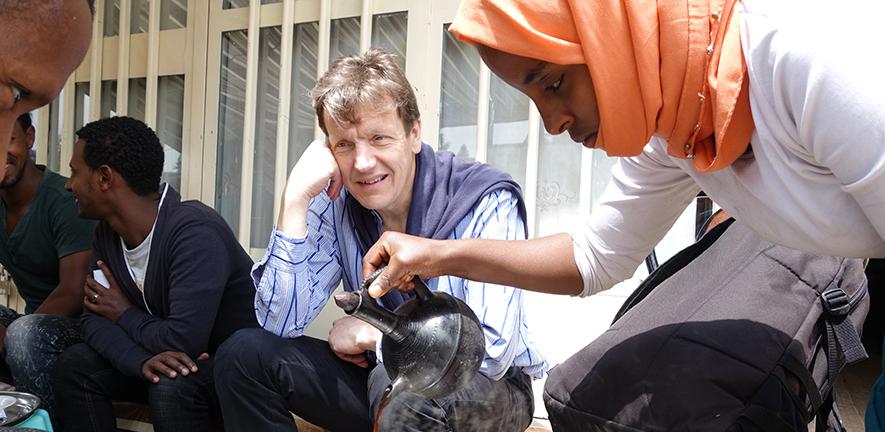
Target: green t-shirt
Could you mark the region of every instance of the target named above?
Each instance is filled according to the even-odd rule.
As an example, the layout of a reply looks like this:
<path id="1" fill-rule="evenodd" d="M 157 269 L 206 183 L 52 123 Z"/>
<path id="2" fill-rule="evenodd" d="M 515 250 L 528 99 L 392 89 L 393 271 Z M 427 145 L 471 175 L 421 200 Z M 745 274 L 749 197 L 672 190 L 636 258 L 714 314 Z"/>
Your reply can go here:
<path id="1" fill-rule="evenodd" d="M 25 214 L 9 236 L 6 230 L 6 212 L 5 203 L 0 198 L 0 262 L 11 275 L 21 296 L 26 302 L 26 313 L 33 313 L 59 284 L 59 260 L 69 254 L 91 249 L 96 221 L 80 219 L 72 194 L 63 188 L 67 178 L 45 169 L 45 166 L 37 165 L 44 174 L 37 195 Z"/>

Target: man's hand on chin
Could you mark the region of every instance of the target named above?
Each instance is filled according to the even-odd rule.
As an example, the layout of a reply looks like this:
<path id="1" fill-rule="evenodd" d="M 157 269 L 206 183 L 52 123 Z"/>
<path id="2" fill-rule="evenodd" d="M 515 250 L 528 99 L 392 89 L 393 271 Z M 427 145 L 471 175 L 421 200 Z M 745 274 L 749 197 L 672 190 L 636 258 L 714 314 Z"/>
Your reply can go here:
<path id="1" fill-rule="evenodd" d="M 276 228 L 290 237 L 302 237 L 306 232 L 307 211 L 310 201 L 325 190 L 330 199 L 334 200 L 338 197 L 342 188 L 342 183 L 340 171 L 330 149 L 325 140 L 315 140 L 307 148 L 291 171 L 282 195 L 282 204 Z"/>

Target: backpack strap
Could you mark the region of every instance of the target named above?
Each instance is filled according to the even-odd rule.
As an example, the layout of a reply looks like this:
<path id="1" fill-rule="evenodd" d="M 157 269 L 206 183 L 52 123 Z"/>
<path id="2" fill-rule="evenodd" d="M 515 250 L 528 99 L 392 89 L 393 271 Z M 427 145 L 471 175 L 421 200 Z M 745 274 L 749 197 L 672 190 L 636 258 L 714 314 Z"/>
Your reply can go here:
<path id="1" fill-rule="evenodd" d="M 835 402 L 835 388 L 837 376 L 844 366 L 868 358 L 868 354 L 863 346 L 859 335 L 853 323 L 848 317 L 852 307 L 851 298 L 840 288 L 837 277 L 820 295 L 823 311 L 823 318 L 825 345 L 828 366 L 827 370 L 828 388 L 816 415 L 816 431 L 835 431 L 842 432 L 846 431 L 837 410 Z"/>
<path id="2" fill-rule="evenodd" d="M 829 362 L 829 378 L 831 383 L 835 384 L 836 375 L 845 365 L 857 362 L 868 358 L 867 352 L 864 348 L 853 322 L 847 318 L 852 306 L 851 300 L 834 279 L 828 288 L 821 293 L 820 297 L 824 310 L 824 321 L 827 331 L 827 358 Z"/>
<path id="3" fill-rule="evenodd" d="M 844 366 L 868 358 L 868 354 L 863 346 L 859 335 L 853 323 L 848 317 L 852 305 L 849 297 L 838 285 L 835 279 L 826 290 L 820 294 L 822 304 L 826 339 L 826 347 L 828 359 L 828 379 L 831 385 L 835 385 L 836 377 Z"/>
<path id="4" fill-rule="evenodd" d="M 831 387 L 823 404 L 817 413 L 815 425 L 815 432 L 847 432 L 847 430 L 844 426 L 841 416 L 838 411 L 835 401 L 835 390 Z"/>
<path id="5" fill-rule="evenodd" d="M 807 367 L 792 354 L 790 350 L 786 350 L 781 358 L 777 363 L 794 377 L 800 381 L 801 390 L 806 394 L 811 405 L 810 410 L 805 412 L 805 418 L 806 422 L 810 422 L 816 414 L 820 411 L 824 404 L 825 395 L 821 392 Z M 800 403 L 804 406 L 806 402 L 803 399 Z M 790 387 L 785 383 L 785 387 Z"/>

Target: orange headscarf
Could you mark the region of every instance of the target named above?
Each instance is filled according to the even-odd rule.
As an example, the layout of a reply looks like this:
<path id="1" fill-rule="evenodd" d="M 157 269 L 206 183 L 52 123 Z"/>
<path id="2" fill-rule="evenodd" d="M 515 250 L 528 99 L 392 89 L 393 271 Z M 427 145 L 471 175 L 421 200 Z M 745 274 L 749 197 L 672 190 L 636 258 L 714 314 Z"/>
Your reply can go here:
<path id="1" fill-rule="evenodd" d="M 450 29 L 462 41 L 485 45 L 500 51 L 559 64 L 586 64 L 592 78 L 601 117 L 597 141 L 612 157 L 638 155 L 653 134 L 668 140 L 668 153 L 678 157 L 692 157 L 695 169 L 705 172 L 721 169 L 736 160 L 747 148 L 753 129 L 747 86 L 746 66 L 741 49 L 738 0 L 462 0 L 458 14 Z"/>

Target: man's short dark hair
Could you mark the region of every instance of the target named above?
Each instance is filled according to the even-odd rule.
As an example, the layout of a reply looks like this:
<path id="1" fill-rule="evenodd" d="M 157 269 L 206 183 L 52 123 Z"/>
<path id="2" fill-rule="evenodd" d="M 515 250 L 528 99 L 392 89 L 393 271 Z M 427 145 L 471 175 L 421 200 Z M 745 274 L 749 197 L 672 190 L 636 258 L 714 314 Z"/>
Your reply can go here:
<path id="1" fill-rule="evenodd" d="M 144 196 L 158 191 L 164 163 L 164 151 L 156 134 L 145 123 L 130 117 L 112 117 L 95 121 L 86 125 L 76 132 L 77 137 L 85 142 L 83 156 L 86 164 L 93 170 L 103 165 L 107 165 L 120 174 L 135 193 Z"/>
<path id="2" fill-rule="evenodd" d="M 33 125 L 32 118 L 30 112 L 26 112 L 18 117 L 17 121 L 22 128 L 23 131 L 27 131 Z"/>

